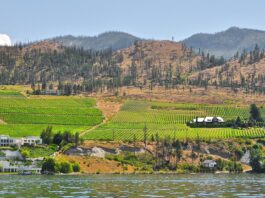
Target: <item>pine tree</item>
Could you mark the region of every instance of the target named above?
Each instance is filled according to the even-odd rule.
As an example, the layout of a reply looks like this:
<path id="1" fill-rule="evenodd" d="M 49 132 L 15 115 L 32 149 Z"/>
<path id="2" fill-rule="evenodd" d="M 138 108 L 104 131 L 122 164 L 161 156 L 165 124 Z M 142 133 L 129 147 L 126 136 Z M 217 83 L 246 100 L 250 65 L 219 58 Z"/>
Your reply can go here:
<path id="1" fill-rule="evenodd" d="M 257 106 L 255 105 L 257 104 L 251 104 L 250 107 L 250 120 L 258 122 L 262 122 L 263 120 L 261 116 L 261 114 Z"/>

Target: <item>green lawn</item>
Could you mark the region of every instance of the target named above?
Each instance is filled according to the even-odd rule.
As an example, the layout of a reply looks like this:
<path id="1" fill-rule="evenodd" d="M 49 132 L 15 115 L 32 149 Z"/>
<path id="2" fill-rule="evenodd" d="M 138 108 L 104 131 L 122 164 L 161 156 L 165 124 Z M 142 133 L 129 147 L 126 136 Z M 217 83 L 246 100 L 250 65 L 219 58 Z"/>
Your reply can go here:
<path id="1" fill-rule="evenodd" d="M 53 146 L 44 146 L 46 147 L 41 146 L 29 147 L 24 146 L 20 148 L 21 153 L 24 154 L 22 153 L 27 153 L 27 157 L 30 158 L 46 157 L 52 155 L 55 151 L 56 153 L 56 148 L 57 146 L 55 145 L 51 145 Z"/>
<path id="2" fill-rule="evenodd" d="M 213 116 L 222 116 L 225 120 L 232 119 L 236 119 L 238 115 L 243 119 L 247 119 L 249 116 L 249 108 L 245 106 L 219 105 L 186 104 L 155 102 L 128 100 L 114 118 L 106 124 L 85 135 L 85 139 L 89 139 L 112 140 L 114 135 L 114 140 L 133 140 L 134 136 L 139 140 L 143 140 L 143 129 L 146 125 L 147 129 L 147 134 L 148 138 L 157 134 L 161 137 L 169 136 L 172 138 L 178 138 L 182 139 L 187 138 L 220 138 L 243 137 L 265 137 L 265 130 L 260 128 L 242 129 L 244 130 L 227 128 L 191 128 L 186 126 L 186 122 L 190 121 L 194 118 L 198 117 Z M 265 115 L 264 109 L 262 109 L 262 114 Z"/>
<path id="3" fill-rule="evenodd" d="M 100 110 L 95 107 L 96 101 L 91 98 L 64 97 L 56 96 L 58 97 L 50 96 L 52 97 L 35 96 L 31 98 L 27 98 L 15 91 L 0 90 L 0 119 L 4 122 L 0 123 L 0 134 L 6 134 L 14 137 L 18 137 L 30 135 L 38 136 L 41 132 L 44 129 L 48 126 L 52 126 L 55 131 L 63 131 L 68 130 L 73 132 L 82 131 L 102 122 L 103 116 Z"/>

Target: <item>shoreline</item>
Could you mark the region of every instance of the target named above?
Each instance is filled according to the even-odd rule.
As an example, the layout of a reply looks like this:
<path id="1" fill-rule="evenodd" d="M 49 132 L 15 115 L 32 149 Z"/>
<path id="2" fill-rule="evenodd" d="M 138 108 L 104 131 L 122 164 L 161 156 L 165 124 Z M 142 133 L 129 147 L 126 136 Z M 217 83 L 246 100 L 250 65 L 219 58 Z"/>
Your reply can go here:
<path id="1" fill-rule="evenodd" d="M 237 174 L 239 175 L 244 174 L 254 174 L 258 175 L 263 174 L 265 173 L 249 172 L 231 172 L 223 171 L 221 172 L 210 172 L 186 173 L 168 172 L 142 172 L 124 173 L 73 173 L 65 174 L 61 173 L 49 174 L 34 174 L 26 175 L 15 173 L 0 173 L 0 175 L 4 175 L 11 176 L 15 175 L 26 176 L 80 176 L 99 175 L 203 175 L 205 174 L 210 175 L 208 174 L 218 175 Z"/>

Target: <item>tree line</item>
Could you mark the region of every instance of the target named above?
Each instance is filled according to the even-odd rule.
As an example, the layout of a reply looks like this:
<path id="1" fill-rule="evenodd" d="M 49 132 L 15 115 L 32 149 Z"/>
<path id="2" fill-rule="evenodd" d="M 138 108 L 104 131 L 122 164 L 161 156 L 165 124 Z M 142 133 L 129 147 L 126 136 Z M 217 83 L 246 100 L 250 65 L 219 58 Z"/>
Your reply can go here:
<path id="1" fill-rule="evenodd" d="M 132 62 L 126 69 L 120 67 L 120 63 L 124 60 L 123 53 L 114 52 L 110 49 L 100 51 L 86 50 L 81 48 L 67 47 L 56 48 L 43 51 L 26 45 L 17 45 L 10 47 L 0 47 L 0 84 L 31 84 L 33 94 L 50 94 L 65 95 L 78 94 L 82 92 L 102 92 L 107 91 L 111 93 L 117 93 L 122 86 L 133 86 L 141 88 L 145 87 L 151 90 L 156 86 L 161 86 L 167 89 L 175 89 L 179 85 L 188 85 L 201 86 L 207 88 L 209 85 L 219 87 L 229 87 L 236 92 L 240 87 L 248 93 L 252 92 L 265 93 L 265 88 L 263 85 L 265 82 L 265 75 L 260 73 L 258 75 L 254 67 L 252 75 L 240 75 L 240 80 L 235 80 L 237 72 L 232 68 L 230 71 L 230 66 L 223 57 L 216 57 L 208 53 L 206 55 L 202 50 L 198 54 L 183 44 L 182 49 L 183 54 L 180 58 L 175 55 L 170 55 L 173 62 L 178 64 L 173 67 L 171 63 L 161 66 L 159 57 L 153 58 L 146 57 L 144 51 L 139 43 L 135 42 L 133 50 L 130 55 Z M 264 50 L 260 50 L 257 44 L 251 52 L 243 51 L 241 55 L 234 55 L 243 67 L 246 64 L 254 64 L 264 58 Z M 215 80 L 213 81 L 206 76 L 200 73 L 196 79 L 190 79 L 188 74 L 196 71 L 201 71 L 218 65 L 222 65 L 215 73 Z M 188 62 L 188 73 L 186 75 L 181 64 L 184 61 Z M 192 65 L 192 60 L 197 56 L 201 57 L 197 61 L 196 65 Z"/>

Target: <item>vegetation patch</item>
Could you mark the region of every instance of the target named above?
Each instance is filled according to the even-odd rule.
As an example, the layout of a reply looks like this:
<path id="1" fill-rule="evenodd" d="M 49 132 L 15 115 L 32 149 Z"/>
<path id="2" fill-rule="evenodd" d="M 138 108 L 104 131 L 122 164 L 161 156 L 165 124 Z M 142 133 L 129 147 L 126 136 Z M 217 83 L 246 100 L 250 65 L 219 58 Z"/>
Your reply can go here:
<path id="1" fill-rule="evenodd" d="M 239 118 L 243 121 L 248 120 L 250 116 L 249 111 L 250 111 L 249 106 L 238 106 L 230 104 L 218 104 L 214 105 L 204 104 L 192 104 L 178 103 L 156 102 L 132 100 L 128 100 L 122 107 L 120 111 L 107 123 L 88 133 L 84 137 L 85 139 L 96 140 L 122 140 L 133 141 L 134 139 L 139 140 L 144 140 L 145 136 L 148 139 L 154 139 L 157 133 L 161 137 L 168 137 L 182 139 L 190 138 L 194 139 L 199 138 L 203 139 L 220 138 L 245 137 L 251 138 L 258 137 L 265 137 L 265 130 L 260 127 L 243 128 L 245 129 L 228 127 L 216 128 L 211 127 L 207 128 L 191 128 L 185 124 L 196 117 L 217 116 L 224 117 L 224 120 L 231 120 Z M 261 115 L 264 116 L 265 112 L 263 108 L 260 108 Z M 151 106 L 156 107 L 155 109 Z"/>
<path id="2" fill-rule="evenodd" d="M 51 156 L 57 149 L 57 145 L 51 145 L 49 146 L 24 146 L 20 148 L 20 151 L 23 156 L 29 158 L 33 158 L 44 157 Z"/>
<path id="3" fill-rule="evenodd" d="M 0 90 L 0 134 L 8 134 L 13 137 L 19 137 L 31 135 L 40 135 L 41 131 L 49 126 L 53 126 L 53 129 L 57 131 L 63 131 L 67 130 L 73 132 L 82 131 L 102 122 L 103 118 L 102 112 L 95 106 L 96 104 L 95 100 L 90 98 L 66 97 L 59 97 L 49 96 L 41 97 L 35 96 L 30 98 L 26 98 L 16 91 Z"/>

